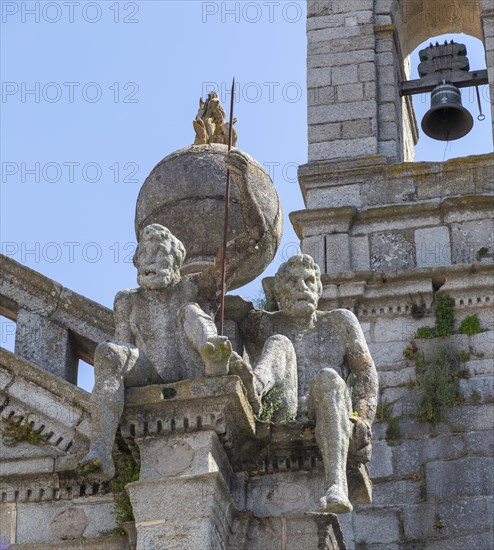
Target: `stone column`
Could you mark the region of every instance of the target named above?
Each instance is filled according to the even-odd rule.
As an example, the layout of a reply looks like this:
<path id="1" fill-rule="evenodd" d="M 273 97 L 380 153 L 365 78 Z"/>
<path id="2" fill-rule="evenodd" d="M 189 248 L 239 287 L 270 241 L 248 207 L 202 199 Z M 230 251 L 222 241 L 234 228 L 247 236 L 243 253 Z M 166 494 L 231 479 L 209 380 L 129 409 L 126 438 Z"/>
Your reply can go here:
<path id="1" fill-rule="evenodd" d="M 175 549 L 189 548 L 200 549 L 227 548 L 232 527 L 235 508 L 229 489 L 230 469 L 228 461 L 215 432 L 210 430 L 205 432 L 139 438 L 135 441 L 139 446 L 141 458 L 141 472 L 139 481 L 127 485 L 134 512 L 137 535 L 137 548 L 144 550 L 160 548 Z"/>
<path id="2" fill-rule="evenodd" d="M 133 508 L 137 533 L 137 549 L 144 550 L 160 548 L 175 549 L 222 549 L 231 547 L 235 518 L 237 511 L 230 488 L 233 474 L 231 464 L 242 454 L 239 450 L 245 441 L 254 437 L 255 427 L 253 415 L 238 377 L 228 377 L 190 380 L 164 386 L 150 386 L 127 390 L 125 411 L 121 427 L 122 434 L 133 444 L 138 444 L 141 467 L 140 480 L 127 486 Z"/>
<path id="3" fill-rule="evenodd" d="M 73 352 L 69 333 L 67 329 L 45 317 L 21 308 L 17 311 L 16 328 L 15 354 L 20 356 L 52 374 L 75 384 L 77 380 L 76 360 Z"/>
<path id="4" fill-rule="evenodd" d="M 488 9 L 487 8 L 482 12 L 481 16 L 484 38 L 484 43 L 486 59 L 486 63 L 488 74 L 490 93 L 490 97 L 492 112 L 493 113 L 491 122 L 493 129 L 493 138 L 494 136 L 494 8 Z M 488 4 L 492 5 L 490 0 L 485 0 L 484 4 L 487 6 Z"/>

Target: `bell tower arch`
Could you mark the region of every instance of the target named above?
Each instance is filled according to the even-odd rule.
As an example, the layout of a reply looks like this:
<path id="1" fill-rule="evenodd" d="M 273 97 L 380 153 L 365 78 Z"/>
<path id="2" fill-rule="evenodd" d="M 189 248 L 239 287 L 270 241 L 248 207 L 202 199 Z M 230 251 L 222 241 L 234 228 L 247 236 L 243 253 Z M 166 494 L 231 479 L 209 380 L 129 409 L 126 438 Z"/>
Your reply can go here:
<path id="1" fill-rule="evenodd" d="M 400 82 L 410 79 L 409 55 L 419 44 L 433 37 L 446 33 L 464 33 L 483 40 L 489 77 L 491 102 L 494 102 L 494 8 L 491 0 L 352 0 L 346 1 L 308 0 L 308 68 L 307 79 L 308 85 L 309 161 L 348 159 L 378 155 L 385 158 L 388 163 L 413 161 L 414 147 L 419 137 L 411 98 L 400 96 Z"/>

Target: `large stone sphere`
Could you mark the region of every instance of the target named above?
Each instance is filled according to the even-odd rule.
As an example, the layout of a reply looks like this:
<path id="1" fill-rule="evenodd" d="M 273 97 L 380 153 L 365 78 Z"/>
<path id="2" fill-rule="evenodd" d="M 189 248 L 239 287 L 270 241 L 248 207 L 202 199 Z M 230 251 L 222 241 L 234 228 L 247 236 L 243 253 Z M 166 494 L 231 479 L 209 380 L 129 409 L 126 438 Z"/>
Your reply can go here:
<path id="1" fill-rule="evenodd" d="M 158 223 L 168 228 L 185 246 L 187 254 L 182 270 L 183 274 L 198 272 L 211 265 L 223 241 L 226 181 L 226 168 L 225 157 L 228 151 L 226 145 L 214 144 L 191 146 L 177 151 L 164 158 L 151 172 L 141 188 L 137 202 L 135 225 L 137 238 L 146 225 Z M 256 253 L 246 259 L 235 276 L 231 289 L 245 285 L 259 276 L 274 258 L 282 236 L 283 219 L 280 201 L 275 188 L 267 172 L 251 157 L 243 153 L 248 161 L 248 182 L 254 199 L 261 207 L 268 230 L 259 243 Z M 235 185 L 235 177 L 232 177 L 228 240 L 232 239 L 244 231 Z"/>

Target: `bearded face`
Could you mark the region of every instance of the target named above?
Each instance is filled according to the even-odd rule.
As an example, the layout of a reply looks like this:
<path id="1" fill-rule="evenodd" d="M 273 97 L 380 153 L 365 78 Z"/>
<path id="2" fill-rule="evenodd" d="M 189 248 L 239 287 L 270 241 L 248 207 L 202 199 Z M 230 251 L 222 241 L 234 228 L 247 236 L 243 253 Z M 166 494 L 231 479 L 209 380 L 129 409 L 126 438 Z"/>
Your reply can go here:
<path id="1" fill-rule="evenodd" d="M 309 267 L 300 264 L 291 266 L 278 282 L 276 286 L 276 295 L 280 310 L 293 316 L 303 316 L 312 315 L 317 309 L 319 297 L 319 289 L 320 283 L 316 271 Z"/>
<path id="2" fill-rule="evenodd" d="M 143 231 L 136 254 L 134 258 L 134 263 L 138 270 L 137 279 L 139 286 L 146 289 L 156 290 L 165 288 L 180 281 L 180 265 L 181 263 L 177 257 L 176 247 L 170 238 L 165 237 L 155 230 L 155 226 L 149 226 Z"/>

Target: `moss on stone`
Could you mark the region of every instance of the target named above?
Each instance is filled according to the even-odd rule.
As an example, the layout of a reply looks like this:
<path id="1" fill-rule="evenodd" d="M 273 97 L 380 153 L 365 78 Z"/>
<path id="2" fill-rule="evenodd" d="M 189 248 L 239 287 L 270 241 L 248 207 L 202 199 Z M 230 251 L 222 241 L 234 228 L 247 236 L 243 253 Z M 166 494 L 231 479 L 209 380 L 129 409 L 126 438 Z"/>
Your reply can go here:
<path id="1" fill-rule="evenodd" d="M 16 446 L 19 442 L 26 442 L 32 445 L 45 445 L 49 434 L 43 435 L 39 431 L 35 431 L 33 428 L 34 423 L 19 417 L 13 417 L 11 418 L 2 418 L 4 428 L 0 429 L 1 438 L 6 446 L 12 447 Z"/>
<path id="2" fill-rule="evenodd" d="M 481 327 L 479 317 L 475 314 L 465 318 L 462 322 L 459 328 L 459 333 L 471 336 L 487 331 Z"/>

